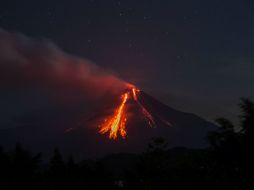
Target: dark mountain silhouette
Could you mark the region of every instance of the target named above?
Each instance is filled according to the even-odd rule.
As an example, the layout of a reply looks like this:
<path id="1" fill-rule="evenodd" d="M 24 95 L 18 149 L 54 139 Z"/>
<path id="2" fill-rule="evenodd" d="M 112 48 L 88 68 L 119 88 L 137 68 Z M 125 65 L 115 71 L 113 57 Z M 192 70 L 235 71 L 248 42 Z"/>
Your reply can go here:
<path id="1" fill-rule="evenodd" d="M 77 161 L 71 154 L 66 160 L 62 155 L 61 151 L 57 148 L 50 154 L 50 158 L 42 164 L 42 154 L 32 153 L 19 144 L 12 150 L 6 150 L 0 146 L 0 179 L 1 187 L 7 187 L 4 189 L 15 189 L 19 188 L 28 189 L 117 189 L 175 189 L 179 190 L 184 189 L 206 189 L 210 190 L 219 189 L 249 189 L 252 185 L 252 180 L 251 176 L 253 161 L 253 145 L 254 103 L 248 99 L 242 99 L 240 103 L 240 121 L 237 128 L 241 130 L 235 130 L 236 126 L 231 123 L 231 121 L 225 118 L 217 118 L 216 123 L 220 126 L 215 130 L 207 134 L 207 140 L 209 144 L 207 148 L 198 149 L 187 148 L 181 147 L 169 148 L 169 143 L 162 137 L 154 138 L 148 143 L 146 148 L 140 153 L 117 153 L 94 159 L 84 159 Z M 104 138 L 106 142 L 100 143 L 101 148 L 107 147 L 107 142 L 107 138 L 99 135 L 94 135 L 102 142 Z M 119 140 L 113 144 L 123 148 L 123 142 L 131 144 L 133 142 Z M 130 106 L 134 110 L 137 108 L 130 102 Z M 75 134 L 67 137 L 79 137 Z M 82 133 L 81 129 L 74 132 Z M 94 150 L 99 152 L 97 146 Z M 70 144 L 73 140 L 68 143 L 74 147 L 74 144 Z M 42 131 L 34 128 L 38 132 Z M 91 142 L 86 139 L 86 142 Z"/>
<path id="2" fill-rule="evenodd" d="M 202 148 L 206 146 L 206 142 L 205 138 L 208 132 L 213 130 L 217 127 L 215 125 L 193 114 L 178 111 L 160 102 L 144 92 L 140 92 L 139 101 L 144 105 L 147 110 L 152 113 L 156 122 L 156 127 L 153 128 L 147 125 L 137 105 L 133 100 L 129 100 L 127 103 L 129 115 L 129 119 L 127 123 L 127 139 L 121 139 L 120 137 L 115 141 L 108 138 L 107 134 L 103 135 L 99 134 L 97 125 L 98 123 L 99 114 L 85 122 L 81 122 L 80 127 L 70 126 L 66 123 L 58 124 L 42 125 L 30 126 L 26 125 L 21 127 L 1 130 L 0 135 L 0 144 L 7 147 L 13 147 L 18 142 L 34 151 L 51 152 L 57 146 L 63 154 L 72 154 L 77 158 L 92 157 L 96 157 L 112 153 L 126 152 L 135 153 L 143 151 L 150 140 L 154 137 L 163 137 L 169 143 L 169 147 L 177 147 Z M 73 129 L 66 133 L 64 132 L 67 127 Z"/>

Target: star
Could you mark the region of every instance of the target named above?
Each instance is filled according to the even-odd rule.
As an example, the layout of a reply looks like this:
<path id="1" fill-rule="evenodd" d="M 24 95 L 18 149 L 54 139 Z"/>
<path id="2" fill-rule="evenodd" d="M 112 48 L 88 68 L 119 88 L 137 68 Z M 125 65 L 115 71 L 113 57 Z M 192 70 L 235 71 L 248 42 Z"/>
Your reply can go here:
<path id="1" fill-rule="evenodd" d="M 150 20 L 151 18 L 151 16 L 144 16 L 143 19 L 146 20 Z"/>
<path id="2" fill-rule="evenodd" d="M 193 14 L 194 12 L 194 15 L 198 15 L 199 14 L 199 10 L 195 9 L 197 10 L 194 10 Z"/>
<path id="3" fill-rule="evenodd" d="M 180 60 L 182 59 L 182 56 L 181 55 L 177 55 L 177 60 L 181 61 Z"/>

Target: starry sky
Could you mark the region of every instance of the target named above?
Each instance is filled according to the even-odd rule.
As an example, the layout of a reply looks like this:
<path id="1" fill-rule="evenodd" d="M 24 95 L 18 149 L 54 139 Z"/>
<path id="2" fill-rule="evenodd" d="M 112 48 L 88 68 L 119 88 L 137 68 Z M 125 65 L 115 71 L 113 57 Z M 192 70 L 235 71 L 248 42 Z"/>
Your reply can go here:
<path id="1" fill-rule="evenodd" d="M 112 71 L 125 80 L 134 84 L 169 105 L 180 110 L 195 113 L 210 120 L 220 116 L 234 118 L 238 114 L 237 107 L 240 97 L 253 97 L 254 90 L 253 86 L 254 54 L 254 2 L 250 0 L 171 0 L 71 0 L 23 0 L 9 0 L 0 2 L 0 27 L 5 30 L 18 32 L 34 38 L 47 38 L 55 43 L 66 52 L 91 60 L 101 67 Z"/>

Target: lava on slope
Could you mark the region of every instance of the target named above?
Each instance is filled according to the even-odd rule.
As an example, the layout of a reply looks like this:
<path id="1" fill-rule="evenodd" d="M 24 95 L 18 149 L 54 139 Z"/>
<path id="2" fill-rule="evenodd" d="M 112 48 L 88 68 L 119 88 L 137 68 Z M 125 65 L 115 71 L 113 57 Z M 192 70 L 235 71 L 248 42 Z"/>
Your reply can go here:
<path id="1" fill-rule="evenodd" d="M 109 133 L 109 138 L 112 139 L 117 139 L 118 135 L 119 134 L 122 138 L 126 138 L 127 133 L 126 128 L 126 124 L 128 120 L 127 116 L 126 103 L 129 99 L 133 99 L 137 104 L 140 108 L 143 115 L 150 127 L 152 127 L 156 126 L 153 116 L 149 112 L 140 102 L 139 99 L 139 94 L 140 90 L 137 88 L 132 86 L 128 90 L 128 91 L 121 95 L 121 104 L 117 107 L 112 115 L 104 120 L 104 123 L 99 126 L 99 133 L 103 134 L 108 133 Z"/>

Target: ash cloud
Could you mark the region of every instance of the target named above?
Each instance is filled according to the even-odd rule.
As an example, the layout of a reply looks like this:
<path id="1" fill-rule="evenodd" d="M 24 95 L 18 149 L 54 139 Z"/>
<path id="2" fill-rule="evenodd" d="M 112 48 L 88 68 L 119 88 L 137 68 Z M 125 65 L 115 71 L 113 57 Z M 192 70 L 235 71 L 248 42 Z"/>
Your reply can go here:
<path id="1" fill-rule="evenodd" d="M 90 61 L 65 53 L 53 43 L 44 39 L 33 39 L 18 33 L 13 33 L 0 29 L 0 102 L 4 103 L 5 107 L 0 108 L 1 119 L 0 124 L 6 118 L 10 118 L 14 115 L 26 115 L 27 112 L 32 112 L 42 106 L 40 102 L 44 102 L 43 106 L 47 105 L 52 106 L 52 99 L 69 108 L 73 106 L 77 110 L 86 105 L 90 110 L 91 104 L 98 102 L 103 97 L 120 93 L 126 88 L 127 83 L 115 76 L 112 72 L 106 71 L 102 69 Z M 20 106 L 21 102 L 27 102 Z M 51 103 L 47 100 L 51 98 Z M 14 102 L 19 99 L 19 103 Z M 30 111 L 26 109 L 31 108 Z"/>
<path id="2" fill-rule="evenodd" d="M 89 61 L 81 58 L 69 55 L 60 50 L 56 45 L 49 41 L 45 40 L 35 40 L 21 34 L 11 33 L 0 29 L 0 82 L 1 86 L 8 85 L 15 85 L 28 86 L 26 85 L 43 86 L 57 88 L 66 88 L 75 89 L 87 95 L 95 96 L 103 94 L 107 91 L 116 92 L 126 87 L 126 83 L 118 78 L 113 74 L 100 68 L 96 65 Z"/>

